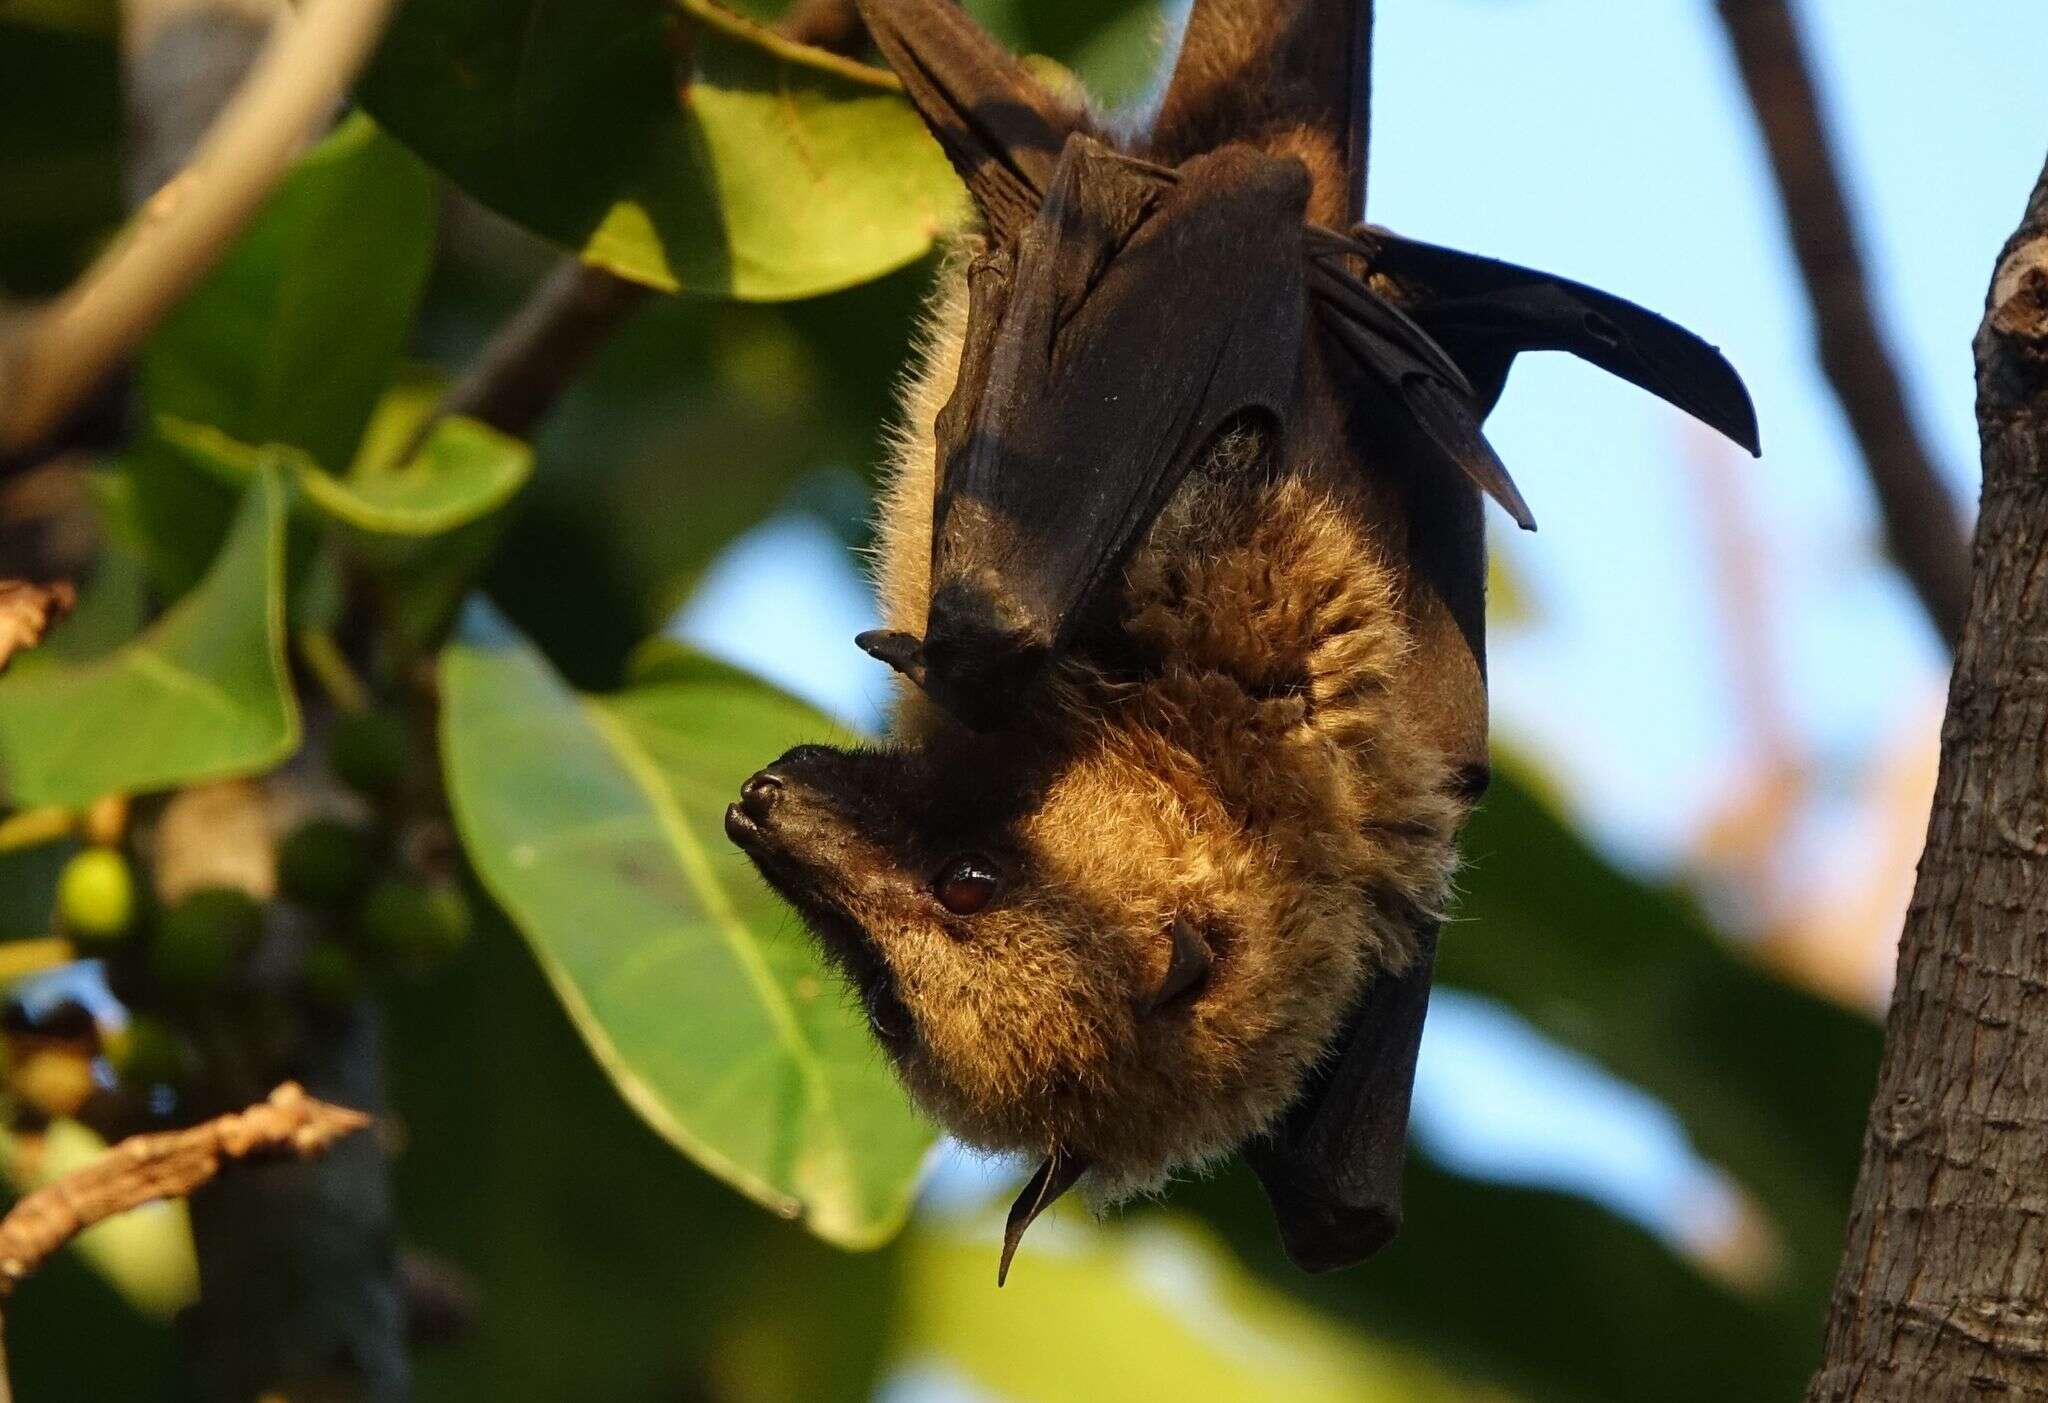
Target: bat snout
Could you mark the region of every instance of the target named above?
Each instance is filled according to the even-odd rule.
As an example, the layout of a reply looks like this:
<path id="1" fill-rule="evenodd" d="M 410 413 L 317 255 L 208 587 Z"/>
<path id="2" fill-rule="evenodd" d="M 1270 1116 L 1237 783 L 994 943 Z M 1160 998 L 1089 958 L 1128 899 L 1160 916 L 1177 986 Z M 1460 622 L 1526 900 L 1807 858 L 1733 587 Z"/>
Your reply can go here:
<path id="1" fill-rule="evenodd" d="M 845 778 L 838 773 L 844 754 L 827 746 L 800 746 L 742 782 L 738 801 L 729 806 L 724 817 L 727 837 L 757 860 L 765 851 L 800 857 L 839 827 L 838 808 L 829 797 Z"/>

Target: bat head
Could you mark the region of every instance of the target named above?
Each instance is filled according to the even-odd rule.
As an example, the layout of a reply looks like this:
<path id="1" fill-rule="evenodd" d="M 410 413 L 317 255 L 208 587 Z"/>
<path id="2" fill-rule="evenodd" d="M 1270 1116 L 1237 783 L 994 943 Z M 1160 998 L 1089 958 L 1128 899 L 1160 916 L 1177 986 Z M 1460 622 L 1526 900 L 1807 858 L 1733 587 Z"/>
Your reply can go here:
<path id="1" fill-rule="evenodd" d="M 1309 1048 L 1249 1060 L 1238 1041 L 1252 1030 L 1216 1026 L 1238 1006 L 1265 1001 L 1268 975 L 1235 962 L 1244 922 L 1271 919 L 1258 892 L 1197 892 L 1189 876 L 1227 860 L 1216 814 L 1204 814 L 1164 788 L 1145 757 L 1103 736 L 1079 755 L 1049 736 L 1026 748 L 959 732 L 932 746 L 847 751 L 802 746 L 751 778 L 728 816 L 728 832 L 802 916 L 860 998 L 876 1037 L 921 1105 L 967 1142 L 993 1150 L 1046 1154 L 1063 1147 L 1099 1166 L 1118 1187 L 1155 1183 L 1174 1165 L 1228 1150 L 1287 1098 Z"/>
<path id="2" fill-rule="evenodd" d="M 1405 959 L 1413 915 L 1440 900 L 1456 821 L 1441 757 L 1386 706 L 1386 680 L 1405 646 L 1384 573 L 1344 518 L 1303 483 L 1264 483 L 1240 493 L 1191 484 L 1131 562 L 1120 592 L 1130 644 L 1155 659 L 1144 673 L 1110 675 L 1069 660 L 1055 666 L 1028 717 L 1001 735 L 977 734 L 928 705 L 886 745 L 855 750 L 799 747 L 754 776 L 728 814 L 728 831 L 844 971 L 903 1080 L 926 1110 L 966 1142 L 990 1150 L 1073 1157 L 1110 1195 L 1154 1186 L 1177 1167 L 1211 1161 L 1272 1124 L 1292 1099 L 1366 977 Z"/>

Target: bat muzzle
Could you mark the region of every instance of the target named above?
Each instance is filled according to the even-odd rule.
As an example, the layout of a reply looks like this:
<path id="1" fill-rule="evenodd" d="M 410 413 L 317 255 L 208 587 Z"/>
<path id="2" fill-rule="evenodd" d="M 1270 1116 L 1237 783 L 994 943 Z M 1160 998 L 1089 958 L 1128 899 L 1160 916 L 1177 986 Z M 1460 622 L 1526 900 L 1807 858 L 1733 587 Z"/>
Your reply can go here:
<path id="1" fill-rule="evenodd" d="M 859 849 L 859 812 L 849 812 L 848 795 L 859 808 L 861 756 L 821 746 L 802 746 L 747 779 L 724 817 L 727 836 L 750 858 L 765 880 L 795 908 L 832 962 L 848 977 L 866 1010 L 873 1032 L 888 1051 L 903 1056 L 915 1043 L 914 1022 L 897 993 L 894 976 L 881 951 L 851 910 L 844 891 L 853 865 L 873 859 Z"/>

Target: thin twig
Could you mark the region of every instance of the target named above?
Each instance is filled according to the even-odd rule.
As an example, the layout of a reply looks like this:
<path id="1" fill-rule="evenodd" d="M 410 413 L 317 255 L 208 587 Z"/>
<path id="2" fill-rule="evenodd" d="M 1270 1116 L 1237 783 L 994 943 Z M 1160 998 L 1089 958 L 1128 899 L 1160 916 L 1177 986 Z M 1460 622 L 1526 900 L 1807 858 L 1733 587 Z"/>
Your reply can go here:
<path id="1" fill-rule="evenodd" d="M 14 655 L 36 647 L 50 630 L 75 606 L 77 595 L 74 585 L 64 581 L 41 585 L 26 581 L 0 579 L 0 673 L 5 673 Z"/>
<path id="2" fill-rule="evenodd" d="M 118 1143 L 97 1160 L 22 1198 L 0 1222 L 0 1300 L 4 1298 L 76 1235 L 108 1218 L 160 1199 L 189 1195 L 213 1180 L 228 1163 L 270 1157 L 315 1158 L 341 1139 L 372 1124 L 368 1115 L 311 1098 L 296 1083 L 286 1082 L 255 1106 L 183 1130 L 133 1136 Z"/>
<path id="3" fill-rule="evenodd" d="M 795 0 L 776 27 L 789 39 L 848 57 L 858 56 L 868 44 L 866 27 L 853 0 Z"/>
<path id="4" fill-rule="evenodd" d="M 1969 550 L 1961 514 L 1909 409 L 1899 372 L 1878 326 L 1855 230 L 1807 54 L 1788 0 L 1718 0 L 1717 7 L 1761 129 L 1812 308 L 1820 360 L 1862 453 L 1883 516 L 1888 549 L 1951 651 L 1958 640 L 1969 597 Z"/>
<path id="5" fill-rule="evenodd" d="M 215 124 L 191 163 L 151 198 L 136 226 L 59 298 L 33 315 L 0 346 L 0 454 L 22 450 L 47 435 L 215 264 L 283 176 L 296 152 L 326 119 L 379 36 L 396 0 L 311 0 L 282 19 L 250 78 Z"/>
<path id="6" fill-rule="evenodd" d="M 650 289 L 570 256 L 565 258 L 495 336 L 444 402 L 443 412 L 470 416 L 514 436 L 525 436 L 539 422 L 616 329 L 644 302 Z"/>

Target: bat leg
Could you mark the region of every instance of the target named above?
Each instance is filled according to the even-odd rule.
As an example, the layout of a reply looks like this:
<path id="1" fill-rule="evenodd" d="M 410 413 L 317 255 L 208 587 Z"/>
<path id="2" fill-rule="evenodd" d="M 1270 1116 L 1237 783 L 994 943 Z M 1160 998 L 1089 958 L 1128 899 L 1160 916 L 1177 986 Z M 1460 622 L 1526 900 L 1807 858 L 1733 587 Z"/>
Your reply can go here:
<path id="1" fill-rule="evenodd" d="M 1247 1146 L 1244 1153 L 1270 1199 L 1289 1259 L 1308 1272 L 1324 1272 L 1360 1263 L 1387 1245 L 1400 1229 L 1410 1101 L 1434 964 L 1437 930 L 1432 922 L 1424 933 L 1423 952 L 1407 973 L 1377 979 L 1362 995 L 1340 1035 L 1341 1053 L 1324 1067 L 1277 1131 Z"/>

